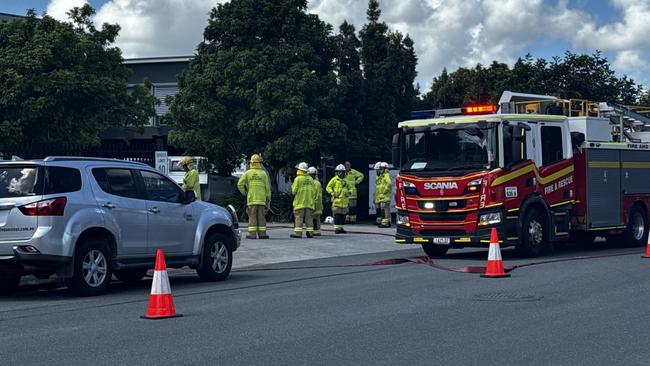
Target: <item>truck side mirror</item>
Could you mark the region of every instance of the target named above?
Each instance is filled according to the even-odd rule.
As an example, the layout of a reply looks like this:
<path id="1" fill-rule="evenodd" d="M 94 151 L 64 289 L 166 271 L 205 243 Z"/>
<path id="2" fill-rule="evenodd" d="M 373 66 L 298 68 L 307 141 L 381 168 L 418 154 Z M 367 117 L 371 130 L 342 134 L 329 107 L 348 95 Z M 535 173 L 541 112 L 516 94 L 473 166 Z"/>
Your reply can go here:
<path id="1" fill-rule="evenodd" d="M 393 135 L 392 142 L 392 165 L 398 169 L 401 165 L 399 153 L 399 139 L 400 135 L 401 134 L 397 133 Z"/>

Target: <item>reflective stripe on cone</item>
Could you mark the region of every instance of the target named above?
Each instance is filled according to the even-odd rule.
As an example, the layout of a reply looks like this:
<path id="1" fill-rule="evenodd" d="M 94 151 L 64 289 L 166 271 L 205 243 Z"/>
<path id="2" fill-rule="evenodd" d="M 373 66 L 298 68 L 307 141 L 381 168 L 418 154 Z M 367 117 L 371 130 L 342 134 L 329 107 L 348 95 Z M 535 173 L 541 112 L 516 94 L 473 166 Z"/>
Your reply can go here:
<path id="1" fill-rule="evenodd" d="M 141 318 L 148 319 L 160 319 L 178 317 L 183 316 L 176 313 L 174 305 L 163 251 L 158 248 L 156 255 L 155 269 L 154 274 L 147 312 L 147 314 Z"/>
<path id="2" fill-rule="evenodd" d="M 491 233 L 489 250 L 487 264 L 485 272 L 481 277 L 496 278 L 509 277 L 510 275 L 505 273 L 503 263 L 502 257 L 500 251 L 500 247 L 497 232 L 495 228 L 492 228 Z"/>

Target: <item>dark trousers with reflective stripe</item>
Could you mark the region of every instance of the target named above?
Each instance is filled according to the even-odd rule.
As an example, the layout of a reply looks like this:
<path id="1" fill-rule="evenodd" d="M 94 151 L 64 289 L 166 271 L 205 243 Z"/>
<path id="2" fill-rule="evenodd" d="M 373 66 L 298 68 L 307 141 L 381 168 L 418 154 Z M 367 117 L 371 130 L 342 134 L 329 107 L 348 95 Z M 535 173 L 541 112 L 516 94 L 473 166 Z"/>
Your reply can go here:
<path id="1" fill-rule="evenodd" d="M 343 227 L 345 223 L 346 215 L 348 212 L 348 208 L 342 208 L 334 206 L 332 207 L 332 211 L 334 218 L 334 229 L 336 230 L 343 229 Z"/>

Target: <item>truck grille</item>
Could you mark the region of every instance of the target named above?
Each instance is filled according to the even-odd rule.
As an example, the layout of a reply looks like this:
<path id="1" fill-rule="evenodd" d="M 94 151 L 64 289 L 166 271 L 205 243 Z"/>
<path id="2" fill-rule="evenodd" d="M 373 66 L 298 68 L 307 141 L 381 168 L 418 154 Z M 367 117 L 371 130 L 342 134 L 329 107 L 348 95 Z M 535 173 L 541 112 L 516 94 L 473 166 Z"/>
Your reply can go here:
<path id="1" fill-rule="evenodd" d="M 465 221 L 467 214 L 464 212 L 446 212 L 444 213 L 420 213 L 419 215 L 421 220 L 426 222 L 427 221 Z"/>
<path id="2" fill-rule="evenodd" d="M 465 236 L 466 232 L 463 230 L 421 230 L 420 235 L 427 237 L 442 237 L 461 236 Z"/>
<path id="3" fill-rule="evenodd" d="M 446 211 L 450 209 L 461 209 L 466 207 L 466 200 L 445 200 L 429 201 L 421 200 L 417 202 L 420 209 L 427 209 L 425 206 L 426 203 L 431 202 L 434 204 L 434 208 L 438 211 Z"/>

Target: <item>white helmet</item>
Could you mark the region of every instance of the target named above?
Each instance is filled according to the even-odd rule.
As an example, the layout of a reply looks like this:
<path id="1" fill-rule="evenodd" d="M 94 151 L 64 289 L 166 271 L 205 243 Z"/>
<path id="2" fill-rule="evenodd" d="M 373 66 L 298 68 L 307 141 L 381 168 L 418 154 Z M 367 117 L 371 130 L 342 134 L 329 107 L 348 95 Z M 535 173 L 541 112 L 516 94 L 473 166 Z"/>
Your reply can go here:
<path id="1" fill-rule="evenodd" d="M 314 167 L 313 166 L 308 168 L 308 172 L 310 175 L 314 175 L 318 174 L 318 170 Z"/>
<path id="2" fill-rule="evenodd" d="M 379 170 L 381 166 L 381 162 L 376 162 L 374 165 L 374 169 L 377 170 Z"/>
<path id="3" fill-rule="evenodd" d="M 346 171 L 346 169 L 344 165 L 342 164 L 340 164 L 336 166 L 335 171 L 337 172 L 342 171 Z"/>
<path id="4" fill-rule="evenodd" d="M 334 222 L 334 218 L 331 216 L 327 216 L 324 221 L 327 224 L 333 224 Z"/>
<path id="5" fill-rule="evenodd" d="M 308 169 L 308 164 L 306 162 L 302 162 L 295 166 L 296 169 L 303 171 L 307 171 Z"/>
<path id="6" fill-rule="evenodd" d="M 381 162 L 380 164 L 380 168 L 384 169 L 385 167 L 385 169 L 389 168 L 389 166 L 387 162 Z"/>

